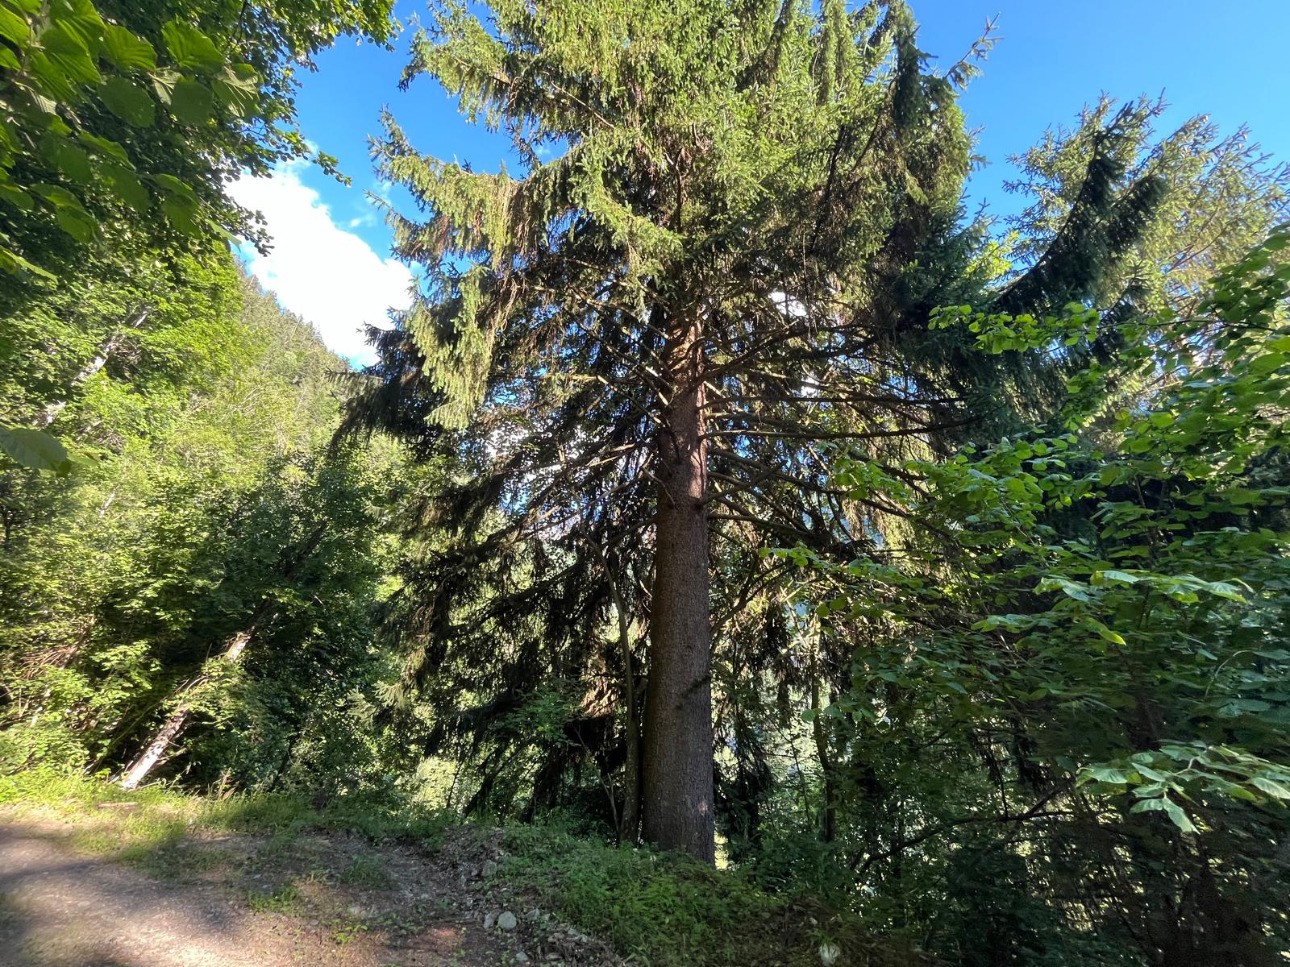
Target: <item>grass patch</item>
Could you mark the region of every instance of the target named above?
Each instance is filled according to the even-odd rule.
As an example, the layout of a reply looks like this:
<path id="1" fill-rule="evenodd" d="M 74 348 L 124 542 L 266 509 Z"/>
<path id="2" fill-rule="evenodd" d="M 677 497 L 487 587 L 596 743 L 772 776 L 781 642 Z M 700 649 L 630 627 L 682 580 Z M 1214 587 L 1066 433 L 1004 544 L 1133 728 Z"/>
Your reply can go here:
<path id="1" fill-rule="evenodd" d="M 769 894 L 738 872 L 718 871 L 683 857 L 648 850 L 619 848 L 544 827 L 517 827 L 506 830 L 503 841 L 509 855 L 500 872 L 514 887 L 533 891 L 566 922 L 611 944 L 620 954 L 659 967 L 819 967 L 821 945 L 836 946 L 840 953 L 836 963 L 860 967 L 891 967 L 924 963 L 914 951 L 900 952 L 888 940 L 874 945 L 853 918 L 829 909 L 823 902 L 808 895 Z"/>
<path id="2" fill-rule="evenodd" d="M 293 884 L 289 883 L 269 892 L 252 890 L 247 893 L 246 898 L 247 904 L 255 913 L 269 913 L 290 914 L 296 912 L 301 898 L 300 890 Z"/>
<path id="3" fill-rule="evenodd" d="M 297 822 L 293 823 L 274 829 L 269 839 L 260 850 L 260 858 L 266 860 L 275 860 L 284 858 L 290 854 L 299 838 L 303 823 Z"/>
<path id="4" fill-rule="evenodd" d="M 129 793 L 101 780 L 36 768 L 16 775 L 0 776 L 0 804 L 19 814 L 30 812 L 52 813 L 63 818 L 93 818 L 78 846 L 92 852 L 117 852 L 122 843 L 171 846 L 193 829 L 271 835 L 268 850 L 286 852 L 302 829 L 355 833 L 374 841 L 401 839 L 437 846 L 445 829 L 457 822 L 456 816 L 411 805 L 399 806 L 361 796 L 337 796 L 323 809 L 314 809 L 306 797 L 293 794 L 236 794 L 219 800 L 152 785 Z"/>
<path id="5" fill-rule="evenodd" d="M 332 930 L 331 937 L 332 941 L 339 946 L 344 946 L 360 938 L 370 930 L 369 925 L 356 921 L 343 923 Z"/>
<path id="6" fill-rule="evenodd" d="M 153 785 L 130 793 L 101 780 L 40 769 L 0 777 L 0 806 L 12 815 L 56 818 L 75 821 L 54 836 L 76 850 L 128 863 L 157 879 L 181 880 L 225 862 L 228 854 L 215 850 L 209 860 L 190 842 L 204 833 L 227 833 L 269 836 L 252 862 L 260 868 L 273 868 L 291 860 L 299 833 L 308 829 L 359 834 L 374 842 L 397 839 L 435 847 L 456 817 L 412 806 L 400 808 L 356 796 L 337 797 L 324 809 L 314 809 L 306 797 L 288 794 L 246 794 L 214 799 Z M 375 860 L 358 861 L 340 875 L 343 882 L 374 889 L 390 886 L 389 873 Z"/>
<path id="7" fill-rule="evenodd" d="M 384 861 L 377 857 L 369 856 L 358 856 L 338 874 L 338 879 L 343 884 L 359 888 L 380 890 L 389 889 L 393 884 L 393 880 Z"/>

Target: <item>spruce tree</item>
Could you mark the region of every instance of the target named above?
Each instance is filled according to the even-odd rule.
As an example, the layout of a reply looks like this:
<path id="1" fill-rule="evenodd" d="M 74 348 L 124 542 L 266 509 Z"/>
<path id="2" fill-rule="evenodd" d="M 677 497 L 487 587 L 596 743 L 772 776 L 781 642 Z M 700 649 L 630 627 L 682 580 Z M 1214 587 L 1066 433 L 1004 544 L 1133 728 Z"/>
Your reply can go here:
<path id="1" fill-rule="evenodd" d="M 418 153 L 392 116 L 375 150 L 381 174 L 411 191 L 423 217 L 391 211 L 398 255 L 425 268 L 426 294 L 379 341 L 381 360 L 351 426 L 383 427 L 413 441 L 422 454 L 456 460 L 460 481 L 430 512 L 454 537 L 412 569 L 397 633 L 416 644 L 405 683 L 413 688 L 447 672 L 444 698 L 494 696 L 470 709 L 440 715 L 428 747 L 454 732 L 479 750 L 487 730 L 522 705 L 524 697 L 591 661 L 597 632 L 624 606 L 649 626 L 640 791 L 645 839 L 713 858 L 712 636 L 776 576 L 756 550 L 799 543 L 844 559 L 874 539 L 865 515 L 890 511 L 879 494 L 862 507 L 831 483 L 823 446 L 861 447 L 900 460 L 899 440 L 920 447 L 999 408 L 1005 365 L 977 362 L 960 336 L 927 332 L 931 308 L 980 296 L 989 280 L 959 205 L 972 147 L 954 98 L 988 43 L 939 74 L 928 70 L 910 10 L 901 2 L 815 5 L 799 0 L 630 0 L 594 5 L 496 0 L 483 21 L 466 4 L 442 3 L 417 39 L 403 85 L 429 74 L 455 96 L 467 117 L 510 134 L 523 171 L 488 173 Z M 604 735 L 604 717 L 579 697 L 586 727 Z M 622 814 L 633 816 L 636 793 L 628 781 Z M 621 693 L 640 694 L 628 669 Z M 563 746 L 589 748 L 585 730 Z M 540 768 L 535 801 L 551 772 Z"/>
<path id="2" fill-rule="evenodd" d="M 506 524 L 475 552 L 493 560 L 508 546 L 578 534 L 586 548 L 652 547 L 647 694 L 643 738 L 643 836 L 711 860 L 714 815 L 710 683 L 710 523 L 777 532 L 776 543 L 810 526 L 798 500 L 778 508 L 762 497 L 792 475 L 802 439 L 876 439 L 927 430 L 934 421 L 910 382 L 893 378 L 878 349 L 896 281 L 935 226 L 953 221 L 970 151 L 950 79 L 925 72 L 911 15 L 902 3 L 871 4 L 851 14 L 842 3 L 692 1 L 578 5 L 497 0 L 483 22 L 466 5 L 443 3 L 417 41 L 404 84 L 425 73 L 442 82 L 469 117 L 510 133 L 525 165 L 522 176 L 486 173 L 417 153 L 392 117 L 376 150 L 382 174 L 409 189 L 427 214 L 420 220 L 393 214 L 400 256 L 426 266 L 429 290 L 384 343 L 384 382 L 371 392 L 369 418 L 398 424 L 410 411 L 426 413 L 434 446 L 470 455 L 481 475 L 456 507 L 455 525 L 478 526 L 486 509 L 504 504 Z M 572 551 L 583 564 L 606 558 Z"/>

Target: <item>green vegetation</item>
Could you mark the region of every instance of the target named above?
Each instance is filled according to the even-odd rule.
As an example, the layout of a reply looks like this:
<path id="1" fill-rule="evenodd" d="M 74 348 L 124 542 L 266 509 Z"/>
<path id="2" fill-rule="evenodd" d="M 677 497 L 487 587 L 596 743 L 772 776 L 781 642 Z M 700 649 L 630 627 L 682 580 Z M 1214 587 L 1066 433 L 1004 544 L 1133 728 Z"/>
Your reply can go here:
<path id="1" fill-rule="evenodd" d="M 374 842 L 405 840 L 433 847 L 454 818 L 439 811 L 405 805 L 394 807 L 362 796 L 315 809 L 304 794 L 235 793 L 221 798 L 194 795 L 155 784 L 129 793 L 97 780 L 46 769 L 36 769 L 0 779 L 0 805 L 16 815 L 44 815 L 85 821 L 84 831 L 74 826 L 69 833 L 77 847 L 91 852 L 119 854 L 119 858 L 148 862 L 150 855 L 171 849 L 186 837 L 208 831 L 268 835 L 266 849 L 271 853 L 287 850 L 303 829 L 358 834 Z M 349 868 L 363 885 L 379 886 L 381 869 L 376 860 L 357 861 Z"/>
<path id="2" fill-rule="evenodd" d="M 340 883 L 370 889 L 388 889 L 394 884 L 385 864 L 377 858 L 368 856 L 359 856 L 339 874 Z"/>
<path id="3" fill-rule="evenodd" d="M 688 965 L 818 965 L 821 946 L 837 946 L 844 963 L 861 965 L 912 964 L 920 961 L 912 946 L 897 941 L 876 944 L 858 918 L 829 907 L 811 894 L 768 889 L 754 877 L 738 872 L 720 872 L 685 857 L 638 849 L 619 849 L 551 827 L 540 826 L 507 828 L 503 841 L 510 858 L 503 864 L 500 875 L 520 889 L 529 889 L 564 921 L 607 941 L 623 956 L 645 958 L 661 967 Z"/>
<path id="4" fill-rule="evenodd" d="M 1201 118 L 1157 136 L 1158 103 L 1100 101 L 1018 159 L 1024 207 L 1004 224 L 963 212 L 973 145 L 956 102 L 993 45 L 987 33 L 962 61 L 934 70 L 905 3 L 652 0 L 437 3 L 415 39 L 404 83 L 437 80 L 473 119 L 508 133 L 520 166 L 497 174 L 423 155 L 392 116 L 374 150 L 380 174 L 411 192 L 421 211 L 389 211 L 398 256 L 425 273 L 420 300 L 375 337 L 378 361 L 359 373 L 244 276 L 226 234 L 266 241 L 224 192 L 226 177 L 311 153 L 294 123 L 295 69 L 342 34 L 392 37 L 389 0 L 253 3 L 0 0 L 0 804 L 6 817 L 66 817 L 72 844 L 174 879 L 220 869 L 231 853 L 188 849 L 214 833 L 254 838 L 259 884 L 238 894 L 254 913 L 298 915 L 318 884 L 392 903 L 407 873 L 402 847 L 491 903 L 494 889 L 524 915 L 513 936 L 540 942 L 540 911 L 638 961 L 661 965 L 810 964 L 1085 965 L 1212 964 L 1271 967 L 1290 949 L 1290 235 L 1287 169 Z M 334 943 L 368 944 L 377 919 L 349 913 L 326 920 Z M 337 862 L 297 870 L 303 845 L 364 838 Z"/>

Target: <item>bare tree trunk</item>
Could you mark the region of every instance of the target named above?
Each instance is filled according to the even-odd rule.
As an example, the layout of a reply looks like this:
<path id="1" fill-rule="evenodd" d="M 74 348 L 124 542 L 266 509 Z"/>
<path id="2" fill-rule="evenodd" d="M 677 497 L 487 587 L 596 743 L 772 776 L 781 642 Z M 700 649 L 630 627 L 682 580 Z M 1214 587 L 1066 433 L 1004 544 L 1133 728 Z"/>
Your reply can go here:
<path id="1" fill-rule="evenodd" d="M 821 836 L 824 842 L 831 843 L 836 839 L 837 809 L 837 796 L 833 762 L 830 754 L 825 722 L 821 713 L 818 659 L 818 644 L 812 649 L 809 673 L 811 706 L 815 713 L 812 722 L 813 739 L 821 769 L 823 784 L 823 801 Z"/>
<path id="2" fill-rule="evenodd" d="M 708 522 L 704 500 L 707 482 L 702 342 L 698 320 L 669 319 L 666 360 L 672 396 L 665 403 L 662 428 L 657 435 L 658 490 L 655 530 L 655 572 L 650 635 L 650 670 L 645 713 L 643 777 L 643 838 L 667 849 L 681 849 L 708 863 L 714 862 L 714 829 L 713 736 L 711 714 L 708 541 Z"/>
<path id="3" fill-rule="evenodd" d="M 641 786 L 640 753 L 641 736 L 638 724 L 630 623 L 616 577 L 606 563 L 606 571 L 618 620 L 619 644 L 623 663 L 625 716 L 624 723 L 626 754 L 623 809 L 618 827 L 619 841 L 636 842 L 639 830 Z"/>
<path id="4" fill-rule="evenodd" d="M 157 764 L 162 761 L 173 744 L 186 727 L 191 709 L 190 701 L 182 701 L 169 715 L 152 740 L 124 771 L 117 780 L 122 789 L 132 790 L 141 783 Z M 222 657 L 230 664 L 236 663 L 254 634 L 254 626 L 247 630 L 237 633 L 229 639 Z M 190 693 L 210 679 L 205 676 L 200 676 L 180 689 L 183 694 Z"/>
<path id="5" fill-rule="evenodd" d="M 118 329 L 101 348 L 98 354 L 81 369 L 71 383 L 70 389 L 75 390 L 101 371 L 121 341 L 122 333 Z M 36 429 L 45 429 L 53 422 L 68 404 L 68 399 L 48 403 L 37 417 L 34 423 Z M 126 328 L 137 329 L 144 325 L 150 313 L 150 309 L 143 309 Z"/>

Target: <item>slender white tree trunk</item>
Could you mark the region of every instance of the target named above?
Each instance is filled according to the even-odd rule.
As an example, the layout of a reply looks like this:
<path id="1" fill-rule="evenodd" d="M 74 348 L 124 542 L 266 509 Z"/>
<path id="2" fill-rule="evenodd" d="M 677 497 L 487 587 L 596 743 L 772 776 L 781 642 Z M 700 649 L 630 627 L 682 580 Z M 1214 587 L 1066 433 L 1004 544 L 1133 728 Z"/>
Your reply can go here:
<path id="1" fill-rule="evenodd" d="M 151 741 L 118 778 L 118 783 L 123 789 L 131 790 L 137 787 L 164 758 L 187 724 L 191 707 L 189 701 L 182 701 L 171 713 Z M 236 663 L 255 632 L 253 627 L 231 637 L 222 656 L 223 660 L 231 664 Z M 182 693 L 190 693 L 208 680 L 208 676 L 201 676 L 181 689 Z"/>
<path id="2" fill-rule="evenodd" d="M 121 341 L 122 333 L 118 331 L 112 335 L 102 347 L 97 355 L 80 370 L 72 382 L 71 389 L 78 388 L 102 370 Z M 34 421 L 36 429 L 45 429 L 53 422 L 68 404 L 68 399 L 48 403 Z M 127 329 L 137 329 L 143 327 L 151 311 L 146 308 L 128 325 Z"/>

